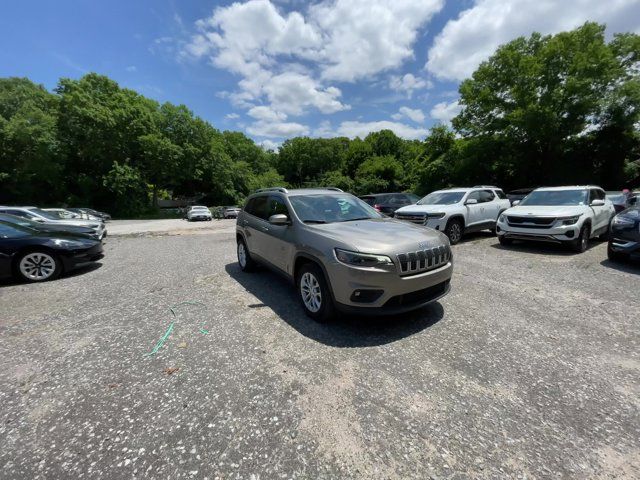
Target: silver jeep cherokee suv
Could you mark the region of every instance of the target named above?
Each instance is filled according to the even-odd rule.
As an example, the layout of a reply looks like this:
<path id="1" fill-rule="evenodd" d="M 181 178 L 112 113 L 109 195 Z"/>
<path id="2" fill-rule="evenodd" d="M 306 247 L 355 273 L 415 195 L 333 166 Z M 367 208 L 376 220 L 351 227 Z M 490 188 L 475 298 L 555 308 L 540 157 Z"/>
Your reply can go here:
<path id="1" fill-rule="evenodd" d="M 452 271 L 452 257 L 448 239 L 442 233 L 424 227 L 387 218 L 353 195 L 331 188 L 288 190 L 280 187 L 260 190 L 249 197 L 237 220 L 237 250 L 239 265 L 243 271 L 252 271 L 258 263 L 267 266 L 294 281 L 306 314 L 315 320 L 326 321 L 332 318 L 337 310 L 350 313 L 393 314 L 419 308 L 448 294 Z"/>

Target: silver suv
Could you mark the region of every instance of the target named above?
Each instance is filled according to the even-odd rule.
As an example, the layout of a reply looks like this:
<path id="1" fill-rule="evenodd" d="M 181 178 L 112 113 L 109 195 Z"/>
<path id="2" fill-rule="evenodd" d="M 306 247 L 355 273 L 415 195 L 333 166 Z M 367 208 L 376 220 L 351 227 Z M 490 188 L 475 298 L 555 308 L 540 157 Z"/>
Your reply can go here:
<path id="1" fill-rule="evenodd" d="M 387 218 L 358 198 L 335 188 L 288 190 L 284 188 L 261 189 L 249 197 L 237 220 L 237 249 L 239 265 L 243 271 L 252 271 L 258 263 L 283 274 L 295 283 L 303 306 L 307 315 L 318 321 L 328 321 L 338 311 L 350 313 L 393 314 L 419 308 L 448 294 L 453 265 L 449 241 L 444 234 L 424 227 Z"/>

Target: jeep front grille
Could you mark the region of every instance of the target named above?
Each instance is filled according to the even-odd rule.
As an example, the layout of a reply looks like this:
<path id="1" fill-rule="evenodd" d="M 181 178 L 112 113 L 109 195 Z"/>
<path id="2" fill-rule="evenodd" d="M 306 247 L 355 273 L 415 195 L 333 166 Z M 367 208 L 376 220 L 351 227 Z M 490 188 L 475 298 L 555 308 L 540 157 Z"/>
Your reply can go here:
<path id="1" fill-rule="evenodd" d="M 422 225 L 426 224 L 425 223 L 425 218 L 426 218 L 425 214 L 418 214 L 398 213 L 396 212 L 394 216 L 396 219 Z"/>
<path id="2" fill-rule="evenodd" d="M 405 275 L 421 273 L 441 267 L 451 260 L 451 251 L 449 246 L 442 245 L 437 247 L 400 254 L 397 257 L 400 267 L 400 274 Z"/>

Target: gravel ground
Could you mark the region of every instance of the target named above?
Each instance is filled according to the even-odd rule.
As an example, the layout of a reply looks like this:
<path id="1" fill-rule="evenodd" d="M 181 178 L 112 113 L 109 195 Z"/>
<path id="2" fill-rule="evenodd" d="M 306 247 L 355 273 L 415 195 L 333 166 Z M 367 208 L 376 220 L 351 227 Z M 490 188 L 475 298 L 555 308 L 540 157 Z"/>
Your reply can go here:
<path id="1" fill-rule="evenodd" d="M 234 221 L 228 220 L 196 221 L 192 222 L 182 219 L 164 219 L 160 220 L 114 220 L 106 223 L 108 235 L 113 236 L 133 235 L 151 233 L 172 233 L 181 232 L 206 233 L 231 225 Z"/>
<path id="2" fill-rule="evenodd" d="M 347 317 L 329 325 L 317 325 L 305 317 L 288 282 L 265 270 L 244 275 L 236 264 L 232 222 L 223 222 L 201 235 L 190 234 L 108 238 L 103 264 L 49 283 L 36 285 L 0 284 L 0 422 L 0 479 L 158 478 L 229 479 L 332 478 L 487 478 L 640 478 L 640 281 L 638 265 L 618 266 L 606 262 L 606 245 L 597 243 L 585 254 L 575 255 L 553 246 L 500 247 L 495 237 L 479 234 L 453 248 L 456 262 L 451 294 L 426 309 L 399 317 L 378 319 Z M 156 355 L 147 356 L 173 320 L 168 307 L 188 300 L 205 304 L 176 306 L 175 328 Z"/>

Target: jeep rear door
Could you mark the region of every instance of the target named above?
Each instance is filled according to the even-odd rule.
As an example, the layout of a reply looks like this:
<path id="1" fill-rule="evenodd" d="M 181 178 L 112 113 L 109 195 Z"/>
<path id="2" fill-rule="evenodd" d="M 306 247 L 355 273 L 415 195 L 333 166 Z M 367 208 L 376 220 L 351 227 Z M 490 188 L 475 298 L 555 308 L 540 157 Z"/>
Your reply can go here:
<path id="1" fill-rule="evenodd" d="M 266 228 L 263 228 L 261 240 L 263 242 L 261 255 L 272 264 L 279 269 L 287 273 L 291 273 L 289 268 L 293 257 L 293 228 L 289 225 L 275 225 L 268 223 L 268 218 L 273 215 L 284 214 L 290 219 L 292 218 L 283 198 L 283 197 L 277 194 L 273 194 L 268 196 L 267 207 L 267 221 Z"/>
<path id="2" fill-rule="evenodd" d="M 242 226 L 245 231 L 245 237 L 249 251 L 263 258 L 264 230 L 268 223 L 266 222 L 268 195 L 261 195 L 255 197 L 250 200 L 245 209 L 246 214 L 242 221 Z"/>

